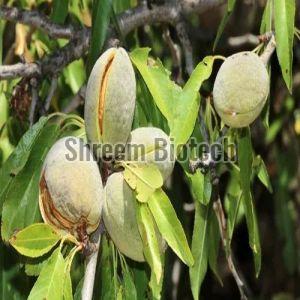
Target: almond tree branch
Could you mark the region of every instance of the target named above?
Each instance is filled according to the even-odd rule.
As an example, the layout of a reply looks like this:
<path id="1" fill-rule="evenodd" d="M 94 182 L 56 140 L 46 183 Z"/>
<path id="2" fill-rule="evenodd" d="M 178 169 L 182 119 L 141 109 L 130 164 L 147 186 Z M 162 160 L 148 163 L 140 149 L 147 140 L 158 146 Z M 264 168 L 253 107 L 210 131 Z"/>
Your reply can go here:
<path id="1" fill-rule="evenodd" d="M 50 21 L 48 17 L 36 11 L 23 10 L 13 7 L 0 6 L 0 19 L 21 23 L 35 27 L 40 28 L 51 37 L 56 38 L 67 38 L 71 40 L 66 46 L 58 50 L 53 54 L 33 63 L 19 63 L 7 66 L 0 66 L 0 80 L 19 77 L 38 77 L 48 75 L 52 76 L 58 73 L 67 65 L 71 62 L 84 56 L 89 47 L 91 35 L 90 29 L 85 27 L 77 31 L 71 26 L 58 25 Z M 160 6 L 156 6 L 151 9 L 144 5 L 135 7 L 124 12 L 117 16 L 119 27 L 122 35 L 125 36 L 137 27 L 159 23 L 165 23 L 174 25 L 180 22 L 180 16 L 194 12 L 200 13 L 206 10 L 224 3 L 224 0 L 182 0 L 176 5 L 168 3 Z"/>
<path id="2" fill-rule="evenodd" d="M 52 38 L 64 38 L 71 39 L 75 34 L 75 29 L 71 26 L 64 26 L 54 23 L 45 15 L 37 11 L 33 10 L 23 10 L 15 7 L 11 7 L 1 6 L 0 9 L 0 18 L 9 21 L 16 22 L 32 26 L 33 27 L 39 28 L 49 35 Z"/>

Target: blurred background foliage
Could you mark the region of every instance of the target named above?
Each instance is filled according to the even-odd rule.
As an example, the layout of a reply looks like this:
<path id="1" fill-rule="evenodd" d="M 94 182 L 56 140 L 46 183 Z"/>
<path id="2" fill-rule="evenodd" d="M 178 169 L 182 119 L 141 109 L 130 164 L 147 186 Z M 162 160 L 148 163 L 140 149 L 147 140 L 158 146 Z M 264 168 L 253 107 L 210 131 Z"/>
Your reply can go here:
<path id="1" fill-rule="evenodd" d="M 251 249 L 248 244 L 248 232 L 242 208 L 239 212 L 231 243 L 236 262 L 252 299 L 295 299 L 300 296 L 300 109 L 300 51 L 299 42 L 296 38 L 293 49 L 292 95 L 287 90 L 276 55 L 272 57 L 270 70 L 271 80 L 269 101 L 262 115 L 251 127 L 253 150 L 264 160 L 273 191 L 268 191 L 258 178 L 253 178 L 252 188 L 261 241 L 262 263 L 260 275 L 256 279 Z M 57 75 L 57 87 L 51 98 L 50 112 L 59 111 L 83 115 L 84 86 L 92 65 L 105 46 L 106 34 L 111 27 L 118 31 L 117 15 L 137 5 L 137 0 L 92 1 L 88 0 L 11 0 L 1 2 L 6 5 L 42 12 L 54 22 L 60 24 L 72 24 L 76 28 L 92 25 L 92 39 L 90 51 L 84 56 L 68 65 Z M 237 37 L 260 34 L 261 22 L 266 2 L 262 0 L 236 1 L 234 9 L 229 13 L 226 4 L 215 7 L 202 14 L 193 14 L 186 18 L 188 33 L 192 45 L 195 63 L 200 62 L 204 56 L 212 54 L 216 35 L 223 16 L 230 15 L 214 52 L 226 56 L 238 52 L 255 48 L 250 39 L 233 39 Z M 31 99 L 28 79 L 19 78 L 0 81 L 0 166 L 5 162 L 24 133 L 28 130 Z M 172 26 L 161 24 L 136 28 L 126 36 L 116 34 L 120 44 L 130 51 L 138 47 L 150 47 L 152 56 L 160 59 L 166 68 L 170 70 L 172 79 L 181 84 L 188 79 L 179 38 Z M 3 65 L 21 62 L 33 62 L 64 46 L 68 41 L 64 39 L 52 39 L 38 28 L 0 20 L 0 59 Z M 23 259 L 1 242 L 0 247 L 0 299 L 25 299 L 36 279 L 25 275 Z M 201 289 L 202 299 L 239 299 L 239 293 L 226 262 L 224 251 L 220 250 L 215 259 L 218 267 L 210 264 Z M 194 204 L 188 181 L 181 167 L 177 164 L 174 174 L 167 184 L 168 192 L 189 240 L 191 240 L 194 220 Z M 188 277 L 188 268 L 179 262 L 175 254 L 168 249 L 166 257 L 166 266 L 163 293 L 163 299 L 192 299 Z M 168 131 L 165 120 L 156 106 L 141 76 L 136 72 L 138 87 L 137 103 L 133 127 L 154 125 Z M 95 299 L 110 299 L 113 274 L 111 243 L 106 237 L 102 242 L 101 260 L 97 272 Z M 230 206 L 236 205 L 240 189 L 236 172 L 220 168 L 220 193 L 230 220 Z M 142 299 L 147 292 L 148 271 L 143 271 L 144 266 L 128 261 L 129 268 L 134 277 L 138 299 Z M 39 114 L 43 114 L 43 105 L 46 101 L 53 78 L 44 77 L 39 83 Z M 205 108 L 209 107 L 213 82 L 220 63 L 214 66 L 213 74 L 202 87 L 201 94 Z M 83 267 L 82 259 L 78 257 L 72 272 L 75 296 L 78 300 Z M 122 269 L 125 289 L 132 288 L 126 280 L 126 268 Z M 300 20 L 299 10 L 296 10 L 296 27 Z M 162 1 L 153 1 L 147 5 L 159 5 Z M 262 182 L 267 176 L 261 175 Z M 220 242 L 216 236 L 216 243 Z"/>

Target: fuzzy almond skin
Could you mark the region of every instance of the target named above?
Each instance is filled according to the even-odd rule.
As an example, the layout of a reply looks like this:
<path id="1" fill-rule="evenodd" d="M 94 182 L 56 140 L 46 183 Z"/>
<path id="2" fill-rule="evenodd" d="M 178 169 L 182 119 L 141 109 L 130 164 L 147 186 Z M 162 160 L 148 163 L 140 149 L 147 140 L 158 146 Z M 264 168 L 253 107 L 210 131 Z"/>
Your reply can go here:
<path id="1" fill-rule="evenodd" d="M 46 185 L 48 193 L 48 198 L 53 206 L 49 213 L 49 207 L 43 201 L 43 193 L 40 185 L 39 205 L 44 221 L 60 229 L 65 230 L 76 236 L 77 232 L 78 226 L 86 226 L 86 233 L 89 234 L 97 229 L 100 220 L 103 202 L 103 185 L 98 166 L 89 149 L 81 139 L 73 137 L 66 137 L 57 141 L 52 147 L 48 153 L 45 160 L 41 175 L 41 179 Z M 54 211 L 67 221 L 61 222 L 61 217 L 57 218 L 52 211 Z"/>
<path id="2" fill-rule="evenodd" d="M 262 110 L 269 94 L 269 77 L 265 66 L 257 54 L 250 52 L 240 52 L 228 57 L 219 69 L 214 85 L 213 92 L 214 105 L 218 114 L 226 125 L 237 128 L 247 126 L 253 122 L 258 117 Z"/>
<path id="3" fill-rule="evenodd" d="M 122 253 L 133 260 L 140 262 L 146 261 L 143 254 L 143 246 L 136 219 L 136 201 L 133 192 L 125 181 L 122 173 L 113 173 L 108 179 L 105 189 L 105 198 L 103 210 L 103 218 L 105 226 L 111 238 L 116 246 L 120 251 Z"/>
<path id="4" fill-rule="evenodd" d="M 159 128 L 151 127 L 141 127 L 132 131 L 128 140 L 128 144 L 126 146 L 125 159 L 131 161 L 135 161 L 145 163 L 153 163 L 157 166 L 161 173 L 164 181 L 170 176 L 173 170 L 175 162 L 174 152 L 174 148 L 171 144 L 169 136 Z"/>
<path id="5" fill-rule="evenodd" d="M 119 144 L 125 145 L 131 130 L 133 120 L 136 94 L 136 83 L 134 71 L 129 57 L 126 51 L 122 48 L 110 48 L 99 57 L 93 68 L 88 81 L 86 93 L 85 108 L 84 116 L 87 135 L 90 142 L 97 144 L 101 143 L 114 145 Z M 104 78 L 107 76 L 107 80 L 104 86 L 104 107 L 102 123 L 102 135 L 99 123 L 99 99 Z"/>

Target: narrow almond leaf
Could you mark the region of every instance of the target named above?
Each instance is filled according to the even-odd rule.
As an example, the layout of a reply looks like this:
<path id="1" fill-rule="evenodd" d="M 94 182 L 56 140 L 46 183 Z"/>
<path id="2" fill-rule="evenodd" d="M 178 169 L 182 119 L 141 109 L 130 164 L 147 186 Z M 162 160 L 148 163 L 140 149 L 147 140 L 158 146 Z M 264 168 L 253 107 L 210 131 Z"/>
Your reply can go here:
<path id="1" fill-rule="evenodd" d="M 40 134 L 34 143 L 26 164 L 18 175 L 14 177 L 5 195 L 2 214 L 2 223 L 1 232 L 3 240 L 8 241 L 15 231 L 23 229 L 27 226 L 39 221 L 41 218 L 38 203 L 39 179 L 43 161 L 48 151 L 58 137 L 60 132 L 60 124 L 51 124 L 43 128 Z"/>
<path id="2" fill-rule="evenodd" d="M 276 50 L 279 62 L 284 80 L 288 89 L 291 94 L 292 91 L 292 72 L 293 50 L 294 31 L 295 15 L 295 0 L 274 0 L 274 14 L 275 30 L 276 46 Z"/>
<path id="3" fill-rule="evenodd" d="M 154 192 L 156 189 L 160 188 L 163 184 L 163 179 L 161 174 L 157 166 L 150 164 L 123 164 L 125 168 L 124 173 L 124 177 L 126 181 L 132 189 L 136 191 L 137 194 L 136 197 L 140 202 L 147 202 L 149 198 Z"/>
<path id="4" fill-rule="evenodd" d="M 164 68 L 160 60 L 153 60 L 148 57 L 150 50 L 149 48 L 137 48 L 130 54 L 131 58 L 144 80 L 158 108 L 167 120 L 171 135 L 174 138 L 175 146 L 185 144 L 192 133 L 194 128 L 200 103 L 199 93 L 198 92 L 204 80 L 208 79 L 211 74 L 213 63 L 215 59 L 213 56 L 205 57 L 196 67 L 186 85 L 183 89 L 170 79 L 170 72 Z"/>
<path id="5" fill-rule="evenodd" d="M 243 128 L 240 132 L 238 142 L 238 156 L 240 171 L 240 178 L 241 188 L 243 192 L 242 197 L 242 202 L 245 210 L 245 214 L 249 235 L 249 243 L 253 253 L 254 259 L 255 268 L 256 276 L 258 276 L 260 272 L 261 264 L 261 251 L 259 235 L 257 220 L 254 206 L 250 188 L 251 177 L 253 157 L 251 139 L 250 132 L 249 128 Z"/>
<path id="6" fill-rule="evenodd" d="M 151 268 L 151 273 L 152 271 L 155 275 L 156 280 L 158 284 L 161 279 L 163 271 L 162 266 L 162 261 L 159 244 L 158 242 L 157 235 L 154 222 L 150 211 L 147 204 L 141 203 L 137 205 L 137 219 L 139 231 L 143 242 L 144 249 L 144 253 L 146 260 L 149 264 Z"/>
<path id="7" fill-rule="evenodd" d="M 14 151 L 9 157 L 0 170 L 0 211 L 2 210 L 2 206 L 5 199 L 5 195 L 7 191 L 8 187 L 15 176 L 22 170 L 26 163 L 30 154 L 30 152 L 36 140 L 39 136 L 41 132 L 48 120 L 48 117 L 41 117 L 39 121 L 35 124 L 24 134 Z"/>
<path id="8" fill-rule="evenodd" d="M 191 288 L 194 300 L 199 299 L 199 295 L 201 286 L 207 271 L 208 259 L 208 227 L 209 207 L 203 205 L 196 201 L 195 202 L 195 216 L 193 233 L 192 240 L 192 253 L 195 260 L 195 264 L 189 269 L 190 279 Z"/>
<path id="9" fill-rule="evenodd" d="M 257 156 L 258 164 L 257 171 L 257 175 L 262 184 L 267 188 L 270 193 L 273 193 L 273 189 L 272 186 L 268 173 L 266 166 L 263 160 L 260 156 Z"/>
<path id="10" fill-rule="evenodd" d="M 209 251 L 208 256 L 208 261 L 210 269 L 211 269 L 221 285 L 223 285 L 219 270 L 218 269 L 218 259 L 220 244 L 220 234 L 218 221 L 216 216 L 213 210 L 210 210 L 210 213 L 208 223 L 208 247 Z"/>
<path id="11" fill-rule="evenodd" d="M 57 243 L 60 239 L 60 237 L 56 231 L 52 227 L 47 224 L 43 223 L 37 223 L 31 225 L 16 233 L 10 240 L 10 244 L 21 254 L 25 256 L 32 257 L 38 257 L 43 255 L 51 250 Z"/>
<path id="12" fill-rule="evenodd" d="M 28 300 L 42 300 L 46 299 L 61 300 L 63 299 L 63 288 L 64 280 L 62 280 L 64 276 L 65 265 L 65 261 L 60 251 L 60 248 L 57 248 L 53 253 L 47 263 L 43 268 L 29 295 Z"/>
<path id="13" fill-rule="evenodd" d="M 137 300 L 137 293 L 134 282 L 132 273 L 131 273 L 129 268 L 124 258 L 122 258 L 121 261 L 122 274 L 123 278 L 124 294 L 124 300 Z"/>
<path id="14" fill-rule="evenodd" d="M 111 0 L 94 0 L 92 9 L 93 13 L 92 18 L 92 32 L 91 43 L 88 60 L 88 75 L 100 54 L 104 44 L 109 25 L 112 8 Z"/>
<path id="15" fill-rule="evenodd" d="M 260 34 L 263 34 L 272 30 L 272 26 L 273 6 L 273 0 L 267 0 L 263 14 L 261 23 L 260 28 Z"/>
<path id="16" fill-rule="evenodd" d="M 237 0 L 227 0 L 227 11 L 223 17 L 221 22 L 218 28 L 217 34 L 215 39 L 213 47 L 213 51 L 215 51 L 216 48 L 223 33 L 225 27 L 233 11 L 236 1 Z"/>
<path id="17" fill-rule="evenodd" d="M 194 264 L 194 260 L 186 238 L 185 233 L 180 222 L 172 205 L 168 197 L 162 189 L 158 189 L 151 197 L 149 201 L 148 200 L 148 205 L 154 218 L 158 228 L 162 236 L 168 244 L 177 255 L 186 265 L 191 266 Z"/>
<path id="18" fill-rule="evenodd" d="M 61 24 L 63 24 L 68 14 L 68 8 L 69 0 L 53 0 L 53 8 L 51 16 L 51 20 L 56 23 Z"/>
<path id="19" fill-rule="evenodd" d="M 152 271 L 151 274 L 149 284 L 150 289 L 151 289 L 153 300 L 159 300 L 161 299 L 161 295 L 163 286 L 163 275 L 158 283 L 157 281 L 154 273 Z M 164 268 L 165 261 L 165 257 L 163 254 L 162 256 L 162 260 L 163 270 Z"/>
<path id="20" fill-rule="evenodd" d="M 66 263 L 64 273 L 63 295 L 63 299 L 66 300 L 73 300 L 72 287 L 72 283 L 71 278 L 70 269 Z"/>

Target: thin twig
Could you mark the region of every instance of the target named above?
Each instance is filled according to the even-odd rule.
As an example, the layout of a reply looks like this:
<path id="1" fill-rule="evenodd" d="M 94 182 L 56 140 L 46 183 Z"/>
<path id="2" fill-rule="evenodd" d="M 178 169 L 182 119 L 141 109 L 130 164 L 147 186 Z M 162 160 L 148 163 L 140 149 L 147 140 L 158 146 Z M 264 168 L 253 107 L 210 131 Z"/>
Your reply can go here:
<path id="1" fill-rule="evenodd" d="M 167 27 L 165 27 L 163 31 L 163 38 L 168 47 L 169 47 L 172 59 L 173 64 L 173 68 L 176 70 L 175 81 L 181 84 L 182 83 L 183 83 L 182 75 L 181 58 L 181 54 L 180 47 L 173 41 L 171 37 L 169 28 Z"/>
<path id="2" fill-rule="evenodd" d="M 44 113 L 46 113 L 48 112 L 50 107 L 51 101 L 55 93 L 57 88 L 58 82 L 57 76 L 54 76 L 51 81 L 51 84 L 48 93 L 48 95 L 45 101 L 44 108 Z"/>
<path id="3" fill-rule="evenodd" d="M 75 33 L 74 29 L 71 25 L 65 26 L 60 25 L 51 21 L 48 17 L 37 11 L 33 10 L 25 10 L 14 7 L 0 6 L 0 18 L 3 19 L 14 22 L 16 22 L 32 26 L 33 27 L 39 28 L 49 35 L 50 37 L 55 38 L 65 38 L 69 39 L 74 37 Z"/>
<path id="4" fill-rule="evenodd" d="M 236 268 L 236 267 L 233 262 L 232 254 L 229 242 L 228 243 L 227 230 L 227 224 L 225 216 L 221 202 L 219 198 L 213 203 L 213 208 L 215 212 L 219 225 L 219 229 L 223 246 L 226 254 L 227 263 L 230 270 L 235 280 L 239 290 L 240 294 L 242 300 L 247 300 L 245 284 L 244 283 L 241 279 Z"/>
<path id="5" fill-rule="evenodd" d="M 88 50 L 90 38 L 90 30 L 83 30 L 76 38 L 72 40 L 65 46 L 61 48 L 55 52 L 53 54 L 33 63 L 19 63 L 12 65 L 0 66 L 0 79 L 6 79 L 20 77 L 39 77 L 47 75 L 53 76 L 60 72 L 63 68 L 73 61 L 82 57 L 87 50 Z"/>
<path id="6" fill-rule="evenodd" d="M 32 78 L 30 81 L 31 86 L 31 90 L 32 96 L 30 108 L 29 115 L 29 121 L 31 127 L 34 123 L 34 120 L 36 108 L 38 101 L 38 82 L 36 78 Z"/>
<path id="7" fill-rule="evenodd" d="M 194 69 L 193 54 L 193 52 L 192 45 L 187 32 L 185 21 L 181 18 L 181 19 L 175 26 L 175 27 L 177 34 L 182 46 L 185 59 L 186 71 L 187 72 L 189 76 L 190 75 Z"/>
<path id="8" fill-rule="evenodd" d="M 79 106 L 83 104 L 84 102 L 86 87 L 85 85 L 80 88 L 80 89 L 70 102 L 62 111 L 63 112 L 67 114 L 72 112 L 76 110 Z"/>

